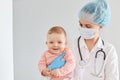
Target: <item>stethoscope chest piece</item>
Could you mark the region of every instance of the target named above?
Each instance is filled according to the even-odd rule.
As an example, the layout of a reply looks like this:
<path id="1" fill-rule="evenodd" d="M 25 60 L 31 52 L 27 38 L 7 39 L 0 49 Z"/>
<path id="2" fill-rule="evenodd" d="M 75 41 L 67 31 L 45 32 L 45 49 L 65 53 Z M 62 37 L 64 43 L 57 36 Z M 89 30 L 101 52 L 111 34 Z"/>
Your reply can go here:
<path id="1" fill-rule="evenodd" d="M 87 65 L 87 61 L 83 60 L 81 61 L 79 61 L 79 65 L 83 67 Z"/>

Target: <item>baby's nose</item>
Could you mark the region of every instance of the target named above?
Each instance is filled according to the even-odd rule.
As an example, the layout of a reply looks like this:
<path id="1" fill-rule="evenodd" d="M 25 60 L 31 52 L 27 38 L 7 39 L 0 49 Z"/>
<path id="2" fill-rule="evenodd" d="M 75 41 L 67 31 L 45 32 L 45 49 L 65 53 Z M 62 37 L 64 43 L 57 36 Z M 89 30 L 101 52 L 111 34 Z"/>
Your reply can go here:
<path id="1" fill-rule="evenodd" d="M 54 46 L 58 46 L 58 43 L 54 43 Z"/>

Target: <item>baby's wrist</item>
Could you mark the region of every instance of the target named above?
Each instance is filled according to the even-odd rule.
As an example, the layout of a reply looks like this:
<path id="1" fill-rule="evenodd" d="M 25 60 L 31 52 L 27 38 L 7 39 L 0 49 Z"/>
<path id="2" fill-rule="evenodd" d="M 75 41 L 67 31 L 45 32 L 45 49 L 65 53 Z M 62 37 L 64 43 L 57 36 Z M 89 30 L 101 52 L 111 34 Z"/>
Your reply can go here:
<path id="1" fill-rule="evenodd" d="M 59 76 L 63 76 L 62 75 L 60 71 L 60 69 L 57 69 L 57 72 Z"/>

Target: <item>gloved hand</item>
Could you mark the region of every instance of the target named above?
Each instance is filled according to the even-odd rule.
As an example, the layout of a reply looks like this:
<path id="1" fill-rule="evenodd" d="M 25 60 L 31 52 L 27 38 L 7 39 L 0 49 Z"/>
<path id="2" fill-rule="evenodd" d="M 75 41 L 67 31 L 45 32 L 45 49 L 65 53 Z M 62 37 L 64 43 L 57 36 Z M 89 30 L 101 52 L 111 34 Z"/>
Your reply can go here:
<path id="1" fill-rule="evenodd" d="M 55 59 L 48 67 L 51 71 L 52 70 L 60 68 L 65 65 L 66 61 L 62 61 L 62 60 L 65 55 L 65 53 L 63 53 Z"/>

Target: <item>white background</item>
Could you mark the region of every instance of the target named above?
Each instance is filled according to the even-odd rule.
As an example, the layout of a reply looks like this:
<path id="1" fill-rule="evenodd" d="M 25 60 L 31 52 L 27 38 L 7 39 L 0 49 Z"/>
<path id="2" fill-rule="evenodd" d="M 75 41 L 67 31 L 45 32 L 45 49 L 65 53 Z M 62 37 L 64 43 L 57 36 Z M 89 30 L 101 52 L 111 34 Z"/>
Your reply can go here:
<path id="1" fill-rule="evenodd" d="M 79 25 L 78 20 L 78 12 L 81 7 L 89 1 L 93 1 L 91 0 L 13 0 L 13 37 L 14 59 L 14 75 L 15 80 L 41 80 L 40 78 L 40 74 L 38 70 L 38 62 L 42 53 L 47 49 L 46 45 L 45 44 L 46 38 L 46 34 L 49 28 L 55 25 L 59 25 L 64 27 L 67 33 L 68 37 L 68 41 L 69 41 L 75 38 L 78 34 L 78 29 Z M 120 5 L 119 6 L 120 1 L 118 0 L 107 0 L 109 4 L 111 9 L 112 15 L 111 21 L 107 28 L 105 28 L 102 32 L 102 37 L 104 40 L 109 42 L 113 44 L 115 47 L 117 51 L 119 57 L 120 59 L 120 41 L 120 35 L 119 37 L 120 31 L 120 19 L 119 21 L 120 11 L 119 9 Z"/>
<path id="2" fill-rule="evenodd" d="M 14 76 L 13 78 L 13 27 L 12 22 L 13 24 L 12 19 L 13 19 L 12 16 L 12 8 L 13 10 L 12 5 L 12 0 L 0 0 L 0 80 L 13 80 Z"/>

